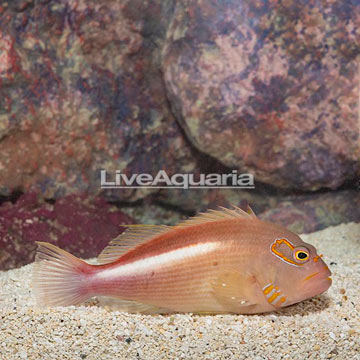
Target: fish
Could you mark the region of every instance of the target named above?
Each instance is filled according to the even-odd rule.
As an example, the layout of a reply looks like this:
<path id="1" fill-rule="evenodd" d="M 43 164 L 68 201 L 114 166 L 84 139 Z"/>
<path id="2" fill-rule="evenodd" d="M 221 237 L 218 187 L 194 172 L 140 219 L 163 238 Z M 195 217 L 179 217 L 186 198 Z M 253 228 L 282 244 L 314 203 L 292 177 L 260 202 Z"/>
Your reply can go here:
<path id="1" fill-rule="evenodd" d="M 211 314 L 222 314 L 226 313 L 243 314 L 265 313 L 278 310 L 325 292 L 331 285 L 331 271 L 313 246 L 303 241 L 298 235 L 279 225 L 260 220 L 248 206 L 247 212 L 233 205 L 230 209 L 222 207 L 201 213 L 174 226 L 158 225 L 127 225 L 127 230 L 111 241 L 97 259 L 97 264 L 90 264 L 49 243 L 38 242 L 32 284 L 37 305 L 46 307 L 78 305 L 94 297 L 116 304 L 116 309 L 132 313 L 155 314 L 180 313 Z"/>

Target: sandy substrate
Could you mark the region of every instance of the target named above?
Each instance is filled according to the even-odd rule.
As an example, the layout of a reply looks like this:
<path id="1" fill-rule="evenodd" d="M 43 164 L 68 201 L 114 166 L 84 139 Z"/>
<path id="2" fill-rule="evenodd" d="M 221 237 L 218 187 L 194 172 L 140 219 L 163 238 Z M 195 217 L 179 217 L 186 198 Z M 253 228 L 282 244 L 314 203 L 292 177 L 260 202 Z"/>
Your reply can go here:
<path id="1" fill-rule="evenodd" d="M 6 272 L 0 272 L 0 317 L 0 359 L 72 359 L 235 359 L 360 359 L 360 224 L 345 224 L 308 235 L 303 235 L 303 239 L 315 245 L 324 257 L 332 272 L 333 284 L 327 293 L 286 309 L 280 313 L 250 316 L 233 315 L 197 316 L 191 314 L 162 316 L 137 315 L 108 310 L 90 303 L 85 306 L 47 309 L 40 309 L 35 306 L 30 283 L 32 265 Z"/>

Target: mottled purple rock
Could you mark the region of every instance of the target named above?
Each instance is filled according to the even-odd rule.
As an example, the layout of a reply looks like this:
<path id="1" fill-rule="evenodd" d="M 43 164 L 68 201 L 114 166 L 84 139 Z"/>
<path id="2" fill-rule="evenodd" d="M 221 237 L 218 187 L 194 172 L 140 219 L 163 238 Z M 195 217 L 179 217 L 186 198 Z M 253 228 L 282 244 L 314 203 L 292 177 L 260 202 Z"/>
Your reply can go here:
<path id="1" fill-rule="evenodd" d="M 280 224 L 298 233 L 308 233 L 323 229 L 329 226 L 334 226 L 342 223 L 355 222 L 360 222 L 360 191 L 339 191 L 313 195 L 303 195 L 296 197 L 289 197 L 283 201 L 278 203 L 276 207 L 268 210 L 258 215 L 261 219 Z"/>
<path id="2" fill-rule="evenodd" d="M 358 63 L 359 49 L 358 2 L 285 1 L 281 2 L 232 0 L 228 1 L 124 0 L 58 0 L 11 0 L 0 4 L 0 195 L 10 195 L 13 191 L 38 192 L 43 198 L 60 198 L 69 194 L 87 192 L 96 196 L 100 193 L 99 169 L 120 170 L 128 175 L 141 172 L 155 175 L 161 168 L 170 173 L 202 171 L 205 161 L 207 172 L 214 172 L 218 160 L 232 168 L 255 172 L 256 179 L 281 187 L 314 189 L 325 186 L 336 187 L 359 172 L 359 131 L 357 126 L 359 79 Z M 146 189 L 103 192 L 108 199 L 134 201 L 157 191 Z M 183 194 L 169 191 L 163 201 L 177 205 L 184 203 Z M 205 158 L 188 143 L 183 131 L 200 151 L 212 155 Z"/>
<path id="3" fill-rule="evenodd" d="M 276 206 L 281 199 L 274 194 L 270 194 L 263 191 L 255 190 L 218 189 L 193 189 L 185 190 L 173 189 L 171 190 L 163 190 L 158 194 L 154 195 L 153 198 L 158 203 L 169 205 L 179 208 L 184 211 L 195 213 L 201 211 L 205 211 L 209 208 L 215 208 L 219 206 L 229 207 L 233 204 L 245 208 L 249 203 L 257 214 Z"/>
<path id="4" fill-rule="evenodd" d="M 132 219 L 100 198 L 94 199 L 84 196 L 78 196 L 70 195 L 59 200 L 54 204 L 40 201 L 37 193 L 23 195 L 13 204 L 9 202 L 3 203 L 0 207 L 0 270 L 8 269 L 25 265 L 33 260 L 36 247 L 35 241 L 41 241 L 50 242 L 76 255 L 85 258 L 96 256 L 110 241 L 125 229 L 120 225 L 133 223 Z"/>
<path id="5" fill-rule="evenodd" d="M 13 0 L 0 5 L 0 194 L 8 195 L 15 190 L 40 192 L 45 198 L 58 198 L 68 194 L 86 191 L 95 195 L 100 193 L 100 168 L 111 171 L 120 170 L 128 175 L 141 172 L 153 173 L 165 168 L 169 173 L 194 170 L 196 162 L 178 124 L 169 109 L 163 82 L 159 59 L 159 43 L 165 35 L 170 16 L 165 16 L 172 2 L 158 0 L 147 3 L 143 1 L 117 0 L 102 1 L 94 0 L 25 1 Z M 110 195 L 116 199 L 133 200 L 146 196 L 150 190 L 115 191 Z"/>
<path id="6" fill-rule="evenodd" d="M 157 202 L 167 205 L 177 206 L 188 213 L 192 215 L 201 211 L 205 211 L 209 208 L 215 209 L 219 206 L 231 207 L 231 205 L 237 205 L 246 210 L 248 203 L 261 219 L 280 224 L 298 233 L 306 233 L 319 230 L 327 227 L 349 222 L 360 222 L 360 191 L 353 190 L 331 191 L 324 193 L 291 195 L 280 192 L 277 194 L 269 189 L 263 188 L 261 189 L 244 191 L 242 190 L 172 190 L 173 198 L 171 198 L 169 190 L 165 190 L 165 193 L 160 193 L 156 198 Z M 137 212 L 137 218 L 141 218 L 146 215 Z M 162 223 L 157 219 L 157 223 Z"/>
<path id="7" fill-rule="evenodd" d="M 360 3 L 356 1 L 262 1 L 233 0 L 225 1 L 191 1 L 177 1 L 174 18 L 167 33 L 167 44 L 163 52 L 163 62 L 165 79 L 171 104 L 186 133 L 191 141 L 199 150 L 212 156 L 228 166 L 253 172 L 257 180 L 279 187 L 313 190 L 323 187 L 336 188 L 347 179 L 353 179 L 360 171 L 359 85 L 360 81 L 359 63 L 360 49 Z"/>

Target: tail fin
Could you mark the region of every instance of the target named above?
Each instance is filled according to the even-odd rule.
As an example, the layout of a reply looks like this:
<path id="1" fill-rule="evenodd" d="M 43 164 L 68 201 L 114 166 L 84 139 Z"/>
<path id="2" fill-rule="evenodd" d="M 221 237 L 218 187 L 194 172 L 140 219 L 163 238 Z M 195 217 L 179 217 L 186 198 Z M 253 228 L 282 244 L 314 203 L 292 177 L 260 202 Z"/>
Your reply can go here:
<path id="1" fill-rule="evenodd" d="M 86 284 L 93 265 L 88 264 L 67 252 L 51 244 L 42 242 L 37 242 L 38 246 L 34 267 L 33 280 L 33 288 L 37 304 L 41 306 L 65 306 L 78 304 L 86 300 L 92 296 L 87 289 Z"/>

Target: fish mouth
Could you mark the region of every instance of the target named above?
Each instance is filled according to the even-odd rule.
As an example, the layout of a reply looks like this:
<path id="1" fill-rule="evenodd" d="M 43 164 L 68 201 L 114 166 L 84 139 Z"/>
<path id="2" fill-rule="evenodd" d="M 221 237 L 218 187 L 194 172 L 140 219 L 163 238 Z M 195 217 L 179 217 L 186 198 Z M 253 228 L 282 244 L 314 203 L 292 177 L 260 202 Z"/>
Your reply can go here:
<path id="1" fill-rule="evenodd" d="M 304 282 L 305 282 L 311 279 L 314 280 L 323 280 L 325 279 L 329 281 L 329 280 L 331 281 L 332 280 L 330 276 L 332 275 L 332 274 L 328 267 L 325 265 L 322 270 L 319 271 L 311 274 L 304 278 Z"/>
<path id="2" fill-rule="evenodd" d="M 324 292 L 331 286 L 332 282 L 331 276 L 331 272 L 327 266 L 325 265 L 320 271 L 313 273 L 309 275 L 304 279 L 306 292 L 308 295 L 313 296 L 320 294 Z"/>

